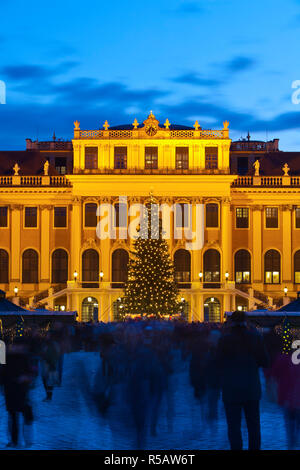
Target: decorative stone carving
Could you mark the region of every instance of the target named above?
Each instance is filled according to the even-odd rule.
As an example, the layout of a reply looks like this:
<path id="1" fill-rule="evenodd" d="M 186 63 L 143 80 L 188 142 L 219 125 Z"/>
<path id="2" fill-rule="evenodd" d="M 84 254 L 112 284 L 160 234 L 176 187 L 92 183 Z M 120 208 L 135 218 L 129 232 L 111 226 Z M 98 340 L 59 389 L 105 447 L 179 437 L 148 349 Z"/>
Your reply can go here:
<path id="1" fill-rule="evenodd" d="M 286 162 L 282 168 L 283 172 L 284 172 L 284 176 L 289 176 L 289 173 L 290 169 L 287 163 Z"/>
<path id="2" fill-rule="evenodd" d="M 259 160 L 256 160 L 253 164 L 255 171 L 255 176 L 259 176 L 260 164 Z"/>
<path id="3" fill-rule="evenodd" d="M 19 167 L 18 163 L 15 163 L 14 168 L 13 166 L 14 176 L 19 176 L 20 167 Z"/>
<path id="4" fill-rule="evenodd" d="M 49 163 L 47 159 L 45 163 L 44 164 L 44 168 L 43 166 L 44 172 L 44 176 L 48 176 L 49 168 Z"/>

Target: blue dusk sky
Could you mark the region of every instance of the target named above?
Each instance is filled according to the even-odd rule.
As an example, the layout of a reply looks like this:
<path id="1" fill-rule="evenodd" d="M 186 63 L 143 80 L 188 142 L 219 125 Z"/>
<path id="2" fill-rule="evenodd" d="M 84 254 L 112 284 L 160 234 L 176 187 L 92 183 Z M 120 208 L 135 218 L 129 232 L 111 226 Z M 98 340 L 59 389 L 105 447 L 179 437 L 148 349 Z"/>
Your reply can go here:
<path id="1" fill-rule="evenodd" d="M 300 78 L 300 0 L 208 0 L 204 1 L 160 0 L 143 1 L 59 0 L 44 2 L 33 0 L 1 1 L 0 55 L 0 79 L 6 83 L 6 104 L 0 104 L 0 150 L 25 149 L 25 138 L 44 140 L 51 138 L 54 130 L 58 138 L 69 139 L 73 136 L 73 120 L 79 120 L 83 129 L 99 129 L 107 118 L 110 125 L 132 123 L 135 117 L 142 123 L 151 109 L 163 125 L 167 117 L 172 124 L 194 125 L 196 118 L 202 127 L 220 129 L 224 120 L 230 121 L 230 135 L 233 141 L 246 136 L 248 129 L 253 139 L 280 138 L 280 150 L 300 150 L 300 104 L 292 103 L 292 83 Z"/>

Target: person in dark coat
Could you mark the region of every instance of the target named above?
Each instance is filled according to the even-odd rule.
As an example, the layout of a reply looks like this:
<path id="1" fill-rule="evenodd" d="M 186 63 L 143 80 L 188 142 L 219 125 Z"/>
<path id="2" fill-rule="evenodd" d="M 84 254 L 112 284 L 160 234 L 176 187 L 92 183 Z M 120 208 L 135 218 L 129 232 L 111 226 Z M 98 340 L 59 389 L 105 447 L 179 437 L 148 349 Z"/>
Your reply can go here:
<path id="1" fill-rule="evenodd" d="M 217 360 L 220 376 L 222 394 L 226 415 L 230 445 L 232 450 L 242 450 L 243 447 L 241 429 L 241 419 L 242 411 L 244 411 L 248 430 L 248 436 L 249 450 L 259 450 L 261 445 L 260 418 L 259 402 L 261 398 L 261 386 L 259 374 L 259 367 L 269 367 L 269 358 L 262 337 L 256 330 L 247 328 L 245 312 L 235 311 L 231 317 L 231 328 L 220 338 L 217 350 Z"/>
<path id="2" fill-rule="evenodd" d="M 22 412 L 24 419 L 24 425 L 31 426 L 33 418 L 32 408 L 29 401 L 29 392 L 30 386 L 37 372 L 31 362 L 28 345 L 24 342 L 23 338 L 16 338 L 14 343 L 7 348 L 6 364 L 1 366 L 1 382 L 3 383 L 6 408 L 9 414 L 9 427 L 11 440 L 7 446 L 17 446 L 19 442 L 19 416 Z"/>

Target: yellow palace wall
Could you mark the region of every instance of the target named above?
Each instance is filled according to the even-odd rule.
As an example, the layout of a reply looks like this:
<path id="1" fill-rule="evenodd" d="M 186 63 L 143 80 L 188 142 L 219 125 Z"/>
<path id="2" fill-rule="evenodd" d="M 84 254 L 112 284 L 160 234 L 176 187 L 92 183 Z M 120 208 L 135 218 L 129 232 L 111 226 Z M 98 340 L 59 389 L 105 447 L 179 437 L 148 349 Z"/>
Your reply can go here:
<path id="1" fill-rule="evenodd" d="M 222 312 L 235 309 L 239 298 L 243 298 L 249 309 L 260 305 L 253 291 L 259 291 L 274 300 L 284 296 L 283 289 L 287 287 L 289 296 L 295 296 L 299 286 L 294 283 L 293 255 L 300 247 L 300 229 L 295 228 L 295 206 L 300 206 L 300 187 L 290 185 L 285 187 L 254 185 L 236 185 L 237 176 L 229 174 L 229 153 L 230 141 L 226 127 L 218 138 L 203 137 L 198 130 L 193 131 L 193 138 L 177 139 L 164 130 L 154 139 L 141 134 L 141 130 L 137 131 L 136 138 L 115 138 L 105 129 L 98 138 L 83 138 L 79 128 L 75 128 L 73 144 L 74 152 L 74 173 L 61 178 L 60 184 L 52 185 L 50 177 L 45 175 L 31 185 L 22 185 L 22 181 L 13 176 L 11 184 L 6 184 L 7 179 L 0 182 L 0 206 L 8 206 L 8 228 L 0 228 L 0 248 L 9 253 L 9 282 L 0 286 L 6 292 L 8 297 L 13 297 L 15 286 L 19 289 L 18 296 L 28 299 L 28 306 L 45 305 L 49 308 L 64 304 L 67 309 L 78 311 L 80 320 L 82 300 L 89 296 L 97 298 L 99 306 L 99 319 L 105 321 L 113 320 L 113 302 L 121 296 L 122 290 L 111 287 L 111 255 L 114 250 L 121 247 L 130 250 L 130 240 L 98 240 L 94 229 L 84 228 L 84 205 L 89 202 L 100 204 L 104 202 L 116 203 L 119 196 L 127 196 L 129 206 L 134 203 L 147 201 L 150 193 L 160 203 L 172 204 L 182 202 L 191 203 L 195 212 L 195 204 L 213 202 L 219 204 L 219 228 L 205 228 L 203 249 L 191 251 L 191 289 L 181 289 L 181 294 L 189 304 L 189 320 L 204 321 L 204 301 L 211 296 L 219 300 Z M 100 269 L 104 275 L 98 288 L 81 288 L 82 252 L 89 248 L 95 249 L 100 255 Z M 221 256 L 221 275 L 219 288 L 205 288 L 198 274 L 203 271 L 203 254 L 210 248 L 218 250 Z M 64 248 L 69 255 L 68 284 L 60 288 L 51 283 L 51 255 L 56 248 Z M 235 283 L 234 256 L 238 249 L 247 249 L 251 255 L 251 281 L 246 290 Z M 39 253 L 39 282 L 35 284 L 22 284 L 22 253 L 30 247 Z M 268 249 L 277 249 L 281 255 L 281 284 L 265 284 L 263 255 Z M 133 169 L 143 170 L 144 160 L 144 149 L 146 145 L 158 147 L 158 171 L 134 173 Z M 175 146 L 189 146 L 189 170 L 176 172 L 175 167 Z M 114 146 L 127 146 L 127 171 L 114 170 Z M 98 147 L 98 170 L 85 170 L 84 151 L 86 146 Z M 248 207 L 250 211 L 250 223 L 248 229 L 237 229 L 235 225 L 235 211 L 236 207 Z M 205 170 L 205 146 L 218 146 L 218 170 Z M 272 206 L 279 207 L 279 229 L 266 229 L 264 209 Z M 67 228 L 53 228 L 53 207 L 67 206 Z M 24 210 L 26 206 L 38 207 L 38 228 L 24 228 Z M 171 238 L 169 244 L 171 256 L 178 248 L 185 248 L 182 241 Z M 75 271 L 79 274 L 75 282 L 73 275 Z M 173 173 L 165 170 L 174 169 Z"/>

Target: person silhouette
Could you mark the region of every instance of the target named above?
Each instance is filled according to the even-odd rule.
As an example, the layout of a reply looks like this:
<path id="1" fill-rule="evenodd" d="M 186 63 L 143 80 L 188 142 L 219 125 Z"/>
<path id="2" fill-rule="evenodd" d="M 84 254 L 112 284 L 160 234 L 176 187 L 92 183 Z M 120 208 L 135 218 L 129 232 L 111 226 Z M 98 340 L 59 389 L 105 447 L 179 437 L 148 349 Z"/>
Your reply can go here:
<path id="1" fill-rule="evenodd" d="M 248 446 L 249 450 L 259 450 L 261 446 L 260 417 L 260 413 L 259 404 L 261 396 L 261 386 L 259 374 L 259 367 L 269 367 L 269 357 L 262 338 L 260 334 L 254 329 L 250 330 L 247 326 L 245 313 L 241 311 L 233 312 L 230 320 L 231 328 L 220 338 L 217 349 L 217 361 L 220 377 L 223 401 L 227 420 L 228 434 L 231 450 L 242 450 L 243 446 L 241 428 L 241 421 L 242 411 L 244 411 L 248 432 Z"/>

